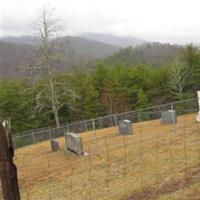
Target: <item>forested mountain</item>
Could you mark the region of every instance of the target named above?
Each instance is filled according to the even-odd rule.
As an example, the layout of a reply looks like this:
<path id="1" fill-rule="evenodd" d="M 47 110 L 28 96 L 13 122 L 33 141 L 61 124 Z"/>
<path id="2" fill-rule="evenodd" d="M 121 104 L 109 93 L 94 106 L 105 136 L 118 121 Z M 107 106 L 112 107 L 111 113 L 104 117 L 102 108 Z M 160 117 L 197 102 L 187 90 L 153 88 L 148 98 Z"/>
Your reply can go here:
<path id="1" fill-rule="evenodd" d="M 5 78 L 10 77 L 8 78 L 16 77 L 20 77 L 25 73 L 27 74 L 26 70 L 27 66 L 31 66 L 34 65 L 36 57 L 35 58 L 35 53 L 34 48 L 31 44 L 21 43 L 1 42 L 0 43 L 0 76 L 1 78 Z"/>
<path id="2" fill-rule="evenodd" d="M 118 47 L 125 48 L 130 46 L 134 47 L 148 42 L 146 41 L 135 37 L 129 36 L 117 36 L 108 34 L 92 33 L 84 33 L 80 35 L 80 36 L 88 39 L 105 43 L 110 44 L 116 46 L 120 46 Z"/>
<path id="3" fill-rule="evenodd" d="M 79 37 L 63 37 L 58 39 L 57 39 L 56 43 L 57 49 L 58 51 L 63 52 L 63 53 L 66 57 L 65 56 L 64 61 L 62 64 L 62 69 L 65 69 L 67 63 L 68 68 L 78 65 L 82 63 L 86 63 L 86 62 L 104 58 L 110 55 L 111 55 L 119 50 L 119 47 L 91 40 Z"/>
<path id="4" fill-rule="evenodd" d="M 4 37 L 3 36 L 2 41 L 7 43 L 22 44 L 29 44 L 33 45 L 34 43 L 38 41 L 38 37 L 34 36 L 30 36 L 27 35 L 23 36 L 10 36 Z"/>
<path id="5" fill-rule="evenodd" d="M 181 48 L 182 55 L 178 57 L 178 53 L 174 56 L 177 60 L 171 60 L 171 64 L 166 64 L 162 67 L 152 67 L 149 65 L 136 65 L 132 67 L 122 64 L 116 62 L 116 65 L 109 65 L 105 63 L 97 64 L 93 70 L 89 71 L 79 70 L 71 72 L 63 72 L 61 75 L 56 73 L 52 75 L 52 80 L 55 84 L 55 94 L 58 95 L 60 105 L 64 105 L 59 110 L 57 114 L 61 123 L 94 118 L 100 116 L 132 110 L 144 108 L 152 105 L 156 105 L 173 101 L 182 100 L 196 96 L 196 92 L 200 87 L 200 52 L 198 47 L 193 45 L 189 45 Z M 14 132 L 20 132 L 29 129 L 55 125 L 55 121 L 49 102 L 50 94 L 46 78 L 41 76 L 41 79 L 37 79 L 33 82 L 25 80 L 0 80 L 0 114 L 2 118 L 11 118 L 13 122 L 13 128 Z M 75 98 L 71 102 L 69 94 L 70 91 L 74 93 Z M 28 53 L 25 49 L 27 46 L 21 46 L 21 52 Z M 40 106 L 47 105 L 42 110 L 38 109 L 38 102 Z M 12 51 L 15 46 L 9 46 Z M 25 58 L 29 60 L 29 55 Z M 42 98 L 42 102 L 37 100 Z M 161 44 L 160 51 L 163 48 Z M 69 92 L 65 91 L 67 87 Z M 10 57 L 11 61 L 14 58 Z M 16 54 L 19 52 L 16 50 Z"/>
<path id="6" fill-rule="evenodd" d="M 3 39 L 0 43 L 0 52 L 1 50 L 0 59 L 0 73 L 1 77 L 17 77 L 21 76 L 25 74 L 30 74 L 30 70 L 26 69 L 34 66 L 37 59 L 37 54 L 35 46 L 37 45 L 38 39 L 33 37 L 9 37 Z M 119 47 L 94 41 L 79 37 L 74 37 L 63 37 L 56 39 L 56 47 L 60 54 L 62 58 L 59 63 L 55 66 L 58 72 L 67 70 L 72 68 L 76 65 L 79 65 L 80 63 L 84 63 L 89 61 L 107 57 L 107 56 L 111 55 L 119 50 Z"/>
<path id="7" fill-rule="evenodd" d="M 136 65 L 141 64 L 147 65 L 155 67 L 160 67 L 168 64 L 172 62 L 177 58 L 181 56 L 183 52 L 183 47 L 176 45 L 165 44 L 155 43 L 148 43 L 135 47 L 131 47 L 131 42 L 126 44 L 130 44 L 129 47 L 123 48 L 100 42 L 80 37 L 75 37 L 69 36 L 67 37 L 61 37 L 51 42 L 57 43 L 53 46 L 55 46 L 61 57 L 55 66 L 57 72 L 61 72 L 74 69 L 74 68 L 79 69 L 89 70 L 94 69 L 97 63 L 101 63 L 105 64 L 109 66 L 113 66 L 121 64 L 132 66 Z M 0 43 L 0 48 L 1 52 L 0 57 L 0 77 L 21 77 L 25 75 L 32 75 L 32 69 L 36 64 L 37 59 L 38 55 L 37 54 L 36 47 L 38 43 L 38 38 L 34 37 L 26 36 L 21 37 L 8 37 L 3 39 Z M 124 40 L 124 46 L 127 41 L 129 40 Z M 106 35 L 103 36 L 108 39 Z M 106 39 L 102 41 L 106 41 Z"/>
<path id="8" fill-rule="evenodd" d="M 147 43 L 149 44 L 144 44 L 135 48 L 131 47 L 124 48 L 110 56 L 104 60 L 104 63 L 111 66 L 118 65 L 122 64 L 130 66 L 141 64 L 148 65 L 154 67 L 161 67 L 170 63 L 174 62 L 175 59 L 177 59 L 183 55 L 183 48 L 182 46 L 166 44 L 154 43 Z"/>

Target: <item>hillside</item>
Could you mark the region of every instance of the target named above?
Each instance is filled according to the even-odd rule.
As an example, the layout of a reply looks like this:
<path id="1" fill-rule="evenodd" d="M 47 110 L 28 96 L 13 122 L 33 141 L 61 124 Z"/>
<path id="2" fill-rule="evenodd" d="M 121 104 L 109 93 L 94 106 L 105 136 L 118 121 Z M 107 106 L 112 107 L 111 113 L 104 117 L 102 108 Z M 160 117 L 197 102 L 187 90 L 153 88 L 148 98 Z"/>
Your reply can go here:
<path id="1" fill-rule="evenodd" d="M 57 72 L 60 72 L 73 69 L 75 66 L 79 68 L 84 68 L 85 70 L 89 70 L 95 67 L 97 63 L 105 63 L 110 66 L 122 64 L 133 66 L 134 65 L 143 64 L 155 67 L 163 66 L 174 61 L 174 60 L 182 55 L 183 50 L 183 46 L 155 43 L 145 43 L 145 41 L 133 38 L 122 37 L 106 35 L 107 34 L 83 34 L 83 37 L 66 36 L 68 37 L 61 37 L 55 40 L 57 50 L 62 56 L 62 60 L 56 65 Z M 1 77 L 17 77 L 25 75 L 30 75 L 30 69 L 28 73 L 27 68 L 32 68 L 35 64 L 37 59 L 35 46 L 39 40 L 35 37 L 24 36 L 20 37 L 5 37 L 0 44 L 1 53 L 0 66 Z M 127 47 L 121 49 L 119 47 Z"/>
<path id="2" fill-rule="evenodd" d="M 111 45 L 107 39 L 99 41 L 95 41 L 96 37 L 89 39 L 81 37 L 77 37 L 69 36 L 67 37 L 61 37 L 55 40 L 56 46 L 57 51 L 60 53 L 62 59 L 57 63 L 56 68 L 57 72 L 62 72 L 67 70 L 71 70 L 75 68 L 81 68 L 85 70 L 89 70 L 95 68 L 98 63 L 103 63 L 109 66 L 114 66 L 122 64 L 130 66 L 138 65 L 142 64 L 147 65 L 154 67 L 160 67 L 168 64 L 173 62 L 177 58 L 181 57 L 183 52 L 183 46 L 155 43 L 149 43 L 149 44 L 140 42 L 141 45 L 136 47 L 130 47 L 132 43 L 128 40 L 122 38 L 117 42 L 124 41 L 124 46 L 129 45 L 129 47 L 121 48 L 117 46 Z M 3 39 L 0 43 L 1 54 L 0 63 L 0 71 L 1 77 L 18 77 L 30 75 L 31 71 L 30 69 L 36 64 L 37 58 L 35 46 L 39 40 L 34 37 L 25 36 L 23 37 L 8 37 Z M 113 37 L 117 40 L 117 38 Z"/>
<path id="3" fill-rule="evenodd" d="M 37 43 L 37 38 L 27 37 L 8 37 L 3 39 L 0 43 L 1 56 L 0 61 L 0 71 L 1 77 L 17 77 L 21 76 L 25 74 L 31 74 L 26 70 L 27 66 L 32 67 L 35 65 L 37 56 L 36 55 L 35 43 Z M 115 46 L 79 37 L 63 37 L 56 40 L 57 45 L 57 49 L 62 55 L 62 60 L 59 64 L 58 62 L 56 67 L 58 72 L 70 69 L 75 65 L 93 60 L 104 58 L 110 55 L 119 50 L 119 48 Z"/>
<path id="4" fill-rule="evenodd" d="M 88 39 L 105 43 L 112 45 L 119 46 L 117 47 L 125 48 L 130 46 L 135 47 L 143 44 L 148 42 L 145 40 L 140 39 L 135 37 L 129 36 L 119 36 L 107 34 L 93 33 L 84 33 L 80 35 L 80 36 Z"/>
<path id="5" fill-rule="evenodd" d="M 113 53 L 118 51 L 120 49 L 116 46 L 110 45 L 105 43 L 97 42 L 99 41 L 94 41 L 87 39 L 79 37 L 74 37 L 70 36 L 72 37 L 64 37 L 60 38 L 56 41 L 57 45 L 58 51 L 63 51 L 67 58 L 64 64 L 67 63 L 67 59 L 71 60 L 70 61 L 68 65 L 69 67 L 90 61 L 98 59 L 101 59 L 113 54 Z"/>
<path id="6" fill-rule="evenodd" d="M 18 167 L 20 185 L 22 200 L 40 199 L 44 200 L 49 199 L 61 200 L 74 199 L 117 200 L 151 200 L 158 199 L 162 200 L 171 199 L 195 199 L 200 193 L 199 186 L 200 182 L 199 175 L 199 140 L 198 127 L 195 121 L 196 114 L 180 115 L 174 131 L 174 127 L 170 125 L 161 125 L 159 120 L 148 121 L 133 124 L 134 131 L 134 135 L 119 136 L 117 127 L 102 129 L 96 131 L 96 141 L 93 131 L 82 133 L 81 135 L 84 145 L 84 150 L 90 155 L 81 157 L 65 151 L 65 145 L 64 138 L 60 138 L 61 150 L 57 152 L 51 152 L 49 141 L 17 149 L 15 161 Z"/>
<path id="7" fill-rule="evenodd" d="M 142 64 L 147 65 L 154 67 L 160 67 L 168 64 L 173 62 L 176 59 L 181 57 L 183 53 L 183 47 L 178 45 L 174 45 L 157 43 L 151 43 L 147 44 L 144 44 L 135 48 L 131 47 L 124 48 L 105 59 L 104 62 L 105 63 L 109 65 L 117 65 L 121 64 L 133 66 L 134 65 Z"/>
<path id="8" fill-rule="evenodd" d="M 0 57 L 0 77 L 2 78 L 20 77 L 24 74 L 28 74 L 28 72 L 26 72 L 27 67 L 29 66 L 33 66 L 36 60 L 35 54 L 35 50 L 32 44 L 22 43 L 16 43 L 6 42 L 2 41 L 4 42 L 0 42 L 0 52 L 1 50 Z"/>

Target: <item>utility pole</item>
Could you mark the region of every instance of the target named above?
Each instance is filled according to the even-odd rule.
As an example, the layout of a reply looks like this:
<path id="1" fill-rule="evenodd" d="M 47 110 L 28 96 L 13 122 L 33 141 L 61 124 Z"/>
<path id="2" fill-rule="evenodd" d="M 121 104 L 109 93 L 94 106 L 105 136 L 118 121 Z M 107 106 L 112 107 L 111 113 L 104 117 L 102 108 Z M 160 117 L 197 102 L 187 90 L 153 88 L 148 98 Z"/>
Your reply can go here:
<path id="1" fill-rule="evenodd" d="M 13 141 L 12 140 L 11 127 L 10 120 L 6 120 L 4 121 L 0 121 L 0 176 L 2 187 L 3 196 L 4 200 L 20 200 L 20 196 L 18 184 L 17 169 L 13 161 L 14 153 Z"/>

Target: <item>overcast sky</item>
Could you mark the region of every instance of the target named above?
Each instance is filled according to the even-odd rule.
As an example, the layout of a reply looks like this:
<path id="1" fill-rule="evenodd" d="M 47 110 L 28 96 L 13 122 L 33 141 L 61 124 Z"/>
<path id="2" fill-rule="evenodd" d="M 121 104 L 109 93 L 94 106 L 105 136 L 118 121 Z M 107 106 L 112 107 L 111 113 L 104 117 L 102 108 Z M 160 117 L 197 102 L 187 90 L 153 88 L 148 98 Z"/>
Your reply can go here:
<path id="1" fill-rule="evenodd" d="M 129 35 L 143 39 L 163 42 L 180 43 L 186 43 L 191 42 L 200 43 L 200 0 L 1 0 L 1 33 L 0 31 L 1 36 L 29 34 L 33 31 L 30 25 L 37 16 L 38 11 L 45 5 L 50 4 L 51 6 L 56 8 L 56 15 L 62 19 L 63 24 L 66 28 L 66 34 L 77 35 L 84 32 L 105 33 L 109 33 L 117 35 Z"/>

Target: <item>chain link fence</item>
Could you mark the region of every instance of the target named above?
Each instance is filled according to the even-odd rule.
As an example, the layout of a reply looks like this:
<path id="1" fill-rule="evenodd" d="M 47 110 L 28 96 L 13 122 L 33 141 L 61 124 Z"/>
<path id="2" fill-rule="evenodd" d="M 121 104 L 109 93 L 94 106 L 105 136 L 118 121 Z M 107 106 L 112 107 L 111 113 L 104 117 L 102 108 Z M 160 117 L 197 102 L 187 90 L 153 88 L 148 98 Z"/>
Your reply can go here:
<path id="1" fill-rule="evenodd" d="M 196 117 L 198 110 L 198 104 L 197 99 L 191 99 L 189 100 L 176 102 L 168 104 L 156 106 L 140 110 L 116 114 L 86 121 L 82 121 L 65 125 L 59 128 L 53 128 L 34 130 L 29 133 L 15 137 L 15 143 L 16 147 L 20 147 L 32 144 L 36 144 L 25 148 L 17 148 L 16 152 L 15 161 L 18 167 L 19 181 L 22 200 L 75 200 L 148 200 L 157 199 L 163 197 L 163 199 L 198 199 L 194 195 L 198 195 L 200 180 L 200 123 L 196 122 Z M 63 135 L 66 132 L 82 133 L 83 146 L 87 156 L 78 156 L 65 150 L 65 141 Z M 160 120 L 161 116 L 161 111 L 175 110 L 177 115 L 177 121 L 170 124 L 162 124 Z M 118 126 L 120 121 L 127 119 L 132 122 L 133 134 L 129 135 L 123 135 L 119 134 Z M 60 150 L 56 152 L 51 151 L 49 138 L 58 138 L 60 145 Z M 2 193 L 0 190 L 0 200 Z"/>
<path id="2" fill-rule="evenodd" d="M 133 124 L 139 121 L 145 121 L 157 119 L 161 119 L 161 111 L 175 109 L 178 116 L 180 115 L 197 112 L 198 110 L 198 103 L 196 97 L 195 99 L 191 99 L 183 101 L 174 102 L 172 103 L 155 106 L 139 110 L 126 112 L 105 116 L 94 119 L 87 120 L 65 124 L 58 128 L 54 127 L 50 128 L 45 128 L 33 130 L 18 134 L 14 138 L 14 142 L 15 148 L 17 148 L 37 143 L 47 140 L 58 138 L 64 136 L 64 133 L 67 132 L 81 133 L 93 130 L 97 130 L 117 126 L 121 120 L 126 119 L 130 120 Z"/>
<path id="3" fill-rule="evenodd" d="M 196 122 L 196 117 L 198 109 L 197 99 L 193 99 L 149 108 L 137 111 L 132 111 L 67 125 L 53 132 L 50 128 L 42 137 L 40 132 L 34 134 L 36 142 L 56 137 L 61 137 L 64 131 L 82 132 L 81 137 L 83 140 L 84 151 L 87 152 L 87 156 L 78 156 L 64 150 L 65 146 L 65 142 L 63 137 L 58 139 L 62 150 L 55 152 L 50 151 L 50 143 L 45 141 L 27 148 L 20 148 L 16 150 L 16 161 L 18 165 L 21 194 L 22 200 L 47 200 L 51 199 L 58 200 L 128 200 L 126 199 L 134 200 L 138 199 L 145 200 L 150 200 L 157 199 L 161 197 L 165 199 L 195 199 L 194 196 L 187 196 L 198 190 L 193 188 L 198 188 L 200 181 L 200 124 Z M 170 124 L 162 124 L 160 121 L 161 111 L 170 109 L 177 111 L 177 122 Z M 133 135 L 122 135 L 118 134 L 118 122 L 125 119 L 132 120 Z"/>

